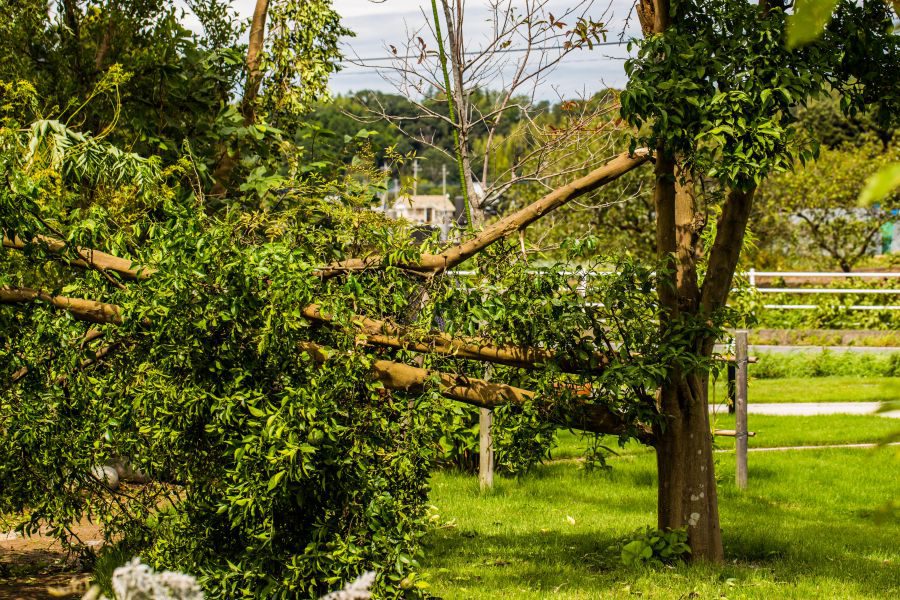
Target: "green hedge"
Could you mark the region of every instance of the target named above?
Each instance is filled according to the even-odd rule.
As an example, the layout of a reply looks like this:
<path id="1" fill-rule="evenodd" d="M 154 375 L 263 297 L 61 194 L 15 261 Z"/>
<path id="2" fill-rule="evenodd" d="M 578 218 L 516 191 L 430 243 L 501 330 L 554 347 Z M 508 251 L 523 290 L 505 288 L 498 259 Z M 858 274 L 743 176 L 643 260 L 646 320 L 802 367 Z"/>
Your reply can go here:
<path id="1" fill-rule="evenodd" d="M 762 379 L 797 377 L 851 376 L 868 377 L 900 377 L 900 352 L 880 353 L 844 351 L 837 352 L 825 350 L 821 352 L 757 353 L 758 362 L 750 366 L 750 374 L 754 377 Z"/>

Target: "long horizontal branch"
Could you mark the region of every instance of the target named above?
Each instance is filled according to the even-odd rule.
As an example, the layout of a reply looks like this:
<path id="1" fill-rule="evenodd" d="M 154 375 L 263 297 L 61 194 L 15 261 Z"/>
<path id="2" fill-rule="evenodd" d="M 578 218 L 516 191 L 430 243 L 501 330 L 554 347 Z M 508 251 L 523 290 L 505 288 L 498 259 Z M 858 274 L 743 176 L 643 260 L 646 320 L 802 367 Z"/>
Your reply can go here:
<path id="1" fill-rule="evenodd" d="M 411 271 L 426 274 L 433 274 L 454 267 L 499 240 L 526 227 L 548 213 L 574 199 L 605 185 L 647 161 L 650 157 L 646 149 L 639 149 L 632 155 L 624 153 L 587 175 L 553 191 L 534 203 L 494 223 L 472 239 L 450 248 L 439 254 L 424 254 L 416 264 L 397 265 Z M 79 259 L 71 260 L 70 264 L 83 267 L 95 266 L 103 270 L 115 272 L 128 279 L 145 279 L 154 274 L 156 270 L 92 248 L 77 247 L 78 254 L 89 257 L 90 263 Z M 380 266 L 382 261 L 380 255 L 362 259 L 350 259 L 334 263 L 315 271 L 318 275 L 325 278 L 349 271 L 359 271 Z M 43 244 L 51 252 L 61 253 L 67 245 L 64 241 L 46 236 L 35 236 L 33 243 Z M 3 246 L 21 250 L 29 243 L 18 237 L 13 238 L 3 237 Z"/>
<path id="2" fill-rule="evenodd" d="M 493 408 L 505 404 L 522 405 L 535 397 L 533 392 L 505 384 L 424 369 L 386 360 L 376 360 L 373 364 L 373 374 L 388 388 L 409 391 L 422 391 L 433 378 L 437 377 L 442 395 L 468 404 L 485 408 Z M 0 288 L 0 303 L 25 303 L 42 301 L 61 309 L 69 311 L 77 318 L 91 322 L 119 324 L 123 323 L 120 306 L 93 301 L 59 296 L 27 288 Z M 617 415 L 602 406 L 581 401 L 576 410 L 559 418 L 559 424 L 591 432 L 616 435 L 625 433 L 629 426 Z M 303 342 L 300 346 L 319 362 L 324 362 L 331 355 L 325 348 L 311 342 Z M 21 379 L 27 371 L 13 374 L 13 382 Z M 639 436 L 649 436 L 650 429 L 639 429 Z M 95 340 L 100 334 L 89 336 Z M 104 355 L 110 348 L 102 348 Z"/>
<path id="3" fill-rule="evenodd" d="M 104 323 L 123 324 L 121 306 L 95 301 L 55 295 L 31 288 L 3 287 L 0 290 L 0 304 L 14 304 L 40 302 L 45 302 L 59 309 L 69 311 L 76 319 L 97 323 Z"/>
<path id="4" fill-rule="evenodd" d="M 530 368 L 554 362 L 567 372 L 582 372 L 586 370 L 584 366 L 565 359 L 552 350 L 530 346 L 514 345 L 497 345 L 484 338 L 468 337 L 453 337 L 443 332 L 430 332 L 424 336 L 418 336 L 404 327 L 385 321 L 357 315 L 352 321 L 366 334 L 366 342 L 375 345 L 403 349 L 424 353 L 438 354 L 488 362 L 523 368 Z M 332 316 L 322 311 L 320 305 L 312 304 L 303 309 L 304 316 L 314 321 L 332 323 Z M 597 352 L 591 371 L 599 371 L 609 365 L 609 358 Z"/>
<path id="5" fill-rule="evenodd" d="M 82 258 L 70 260 L 71 264 L 85 268 L 94 267 L 103 271 L 115 272 L 124 278 L 132 280 L 145 279 L 151 276 L 157 270 L 144 266 L 136 265 L 130 260 L 119 257 L 100 251 L 85 247 L 75 247 L 76 254 Z M 49 251 L 53 253 L 62 253 L 68 244 L 61 240 L 47 236 L 39 235 L 29 242 L 24 240 L 17 236 L 11 238 L 1 235 L 4 247 L 23 251 L 29 243 L 42 245 Z"/>
<path id="6" fill-rule="evenodd" d="M 458 265 L 497 241 L 530 225 L 546 214 L 564 205 L 568 202 L 603 186 L 648 161 L 649 153 L 647 149 L 639 149 L 633 154 L 625 153 L 621 154 L 603 166 L 580 178 L 554 191 L 528 206 L 495 222 L 470 240 L 454 246 L 438 254 L 423 254 L 417 263 L 396 265 L 401 268 L 423 274 L 437 274 Z M 350 259 L 333 263 L 317 271 L 317 275 L 328 278 L 343 273 L 364 270 L 381 266 L 383 259 L 377 256 Z"/>
<path id="7" fill-rule="evenodd" d="M 495 345 L 486 340 L 471 337 L 455 338 L 443 333 L 432 334 L 424 340 L 405 339 L 412 335 L 404 328 L 382 321 L 365 317 L 357 317 L 356 322 L 367 335 L 367 342 L 375 345 L 407 349 L 420 352 L 450 355 L 525 368 L 530 368 L 556 360 L 554 351 L 526 346 Z M 123 324 L 121 306 L 101 302 L 55 295 L 29 288 L 18 288 L 2 287 L 0 291 L 0 304 L 28 303 L 42 301 L 60 309 L 69 311 L 78 319 L 98 323 Z M 303 309 L 304 316 L 310 319 L 323 322 L 331 322 L 331 316 L 322 312 L 318 305 L 312 304 Z M 597 357 L 604 367 L 609 362 L 602 355 Z"/>
<path id="8" fill-rule="evenodd" d="M 437 381 L 439 391 L 445 397 L 474 406 L 491 409 L 507 404 L 522 405 L 534 399 L 536 393 L 515 386 L 426 369 L 386 360 L 375 360 L 372 365 L 373 375 L 389 389 L 416 392 L 424 391 L 432 381 Z M 630 431 L 629 424 L 607 407 L 579 399 L 575 409 L 558 416 L 558 424 L 594 433 L 619 435 Z M 305 351 L 317 362 L 325 362 L 332 356 L 332 352 L 319 345 L 310 342 L 301 344 L 301 350 Z M 649 427 L 637 425 L 637 438 L 648 443 L 652 435 Z"/>

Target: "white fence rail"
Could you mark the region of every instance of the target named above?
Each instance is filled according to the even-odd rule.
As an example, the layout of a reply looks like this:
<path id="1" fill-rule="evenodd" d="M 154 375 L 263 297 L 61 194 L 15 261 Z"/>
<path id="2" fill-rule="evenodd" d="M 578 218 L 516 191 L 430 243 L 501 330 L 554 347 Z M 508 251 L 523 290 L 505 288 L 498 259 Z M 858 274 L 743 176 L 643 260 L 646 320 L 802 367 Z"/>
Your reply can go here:
<path id="1" fill-rule="evenodd" d="M 791 271 L 778 272 L 772 271 L 758 271 L 751 269 L 745 274 L 751 286 L 759 293 L 770 294 L 837 295 L 871 295 L 900 296 L 900 289 L 872 288 L 831 288 L 759 287 L 757 277 L 776 278 L 833 279 L 839 278 L 890 279 L 900 278 L 900 272 L 813 272 Z M 811 304 L 764 304 L 763 308 L 775 310 L 814 310 L 819 309 L 821 305 Z M 856 305 L 846 306 L 846 310 L 867 311 L 891 311 L 900 310 L 900 305 L 878 304 L 880 305 Z"/>
<path id="2" fill-rule="evenodd" d="M 900 296 L 900 289 L 872 288 L 821 288 L 763 287 L 758 286 L 757 278 L 796 278 L 819 279 L 846 278 L 879 279 L 900 279 L 900 272 L 815 272 L 793 271 L 757 271 L 752 268 L 741 275 L 746 276 L 751 286 L 759 293 L 769 294 L 846 295 L 852 294 L 871 295 Z M 579 281 L 576 290 L 580 295 L 585 295 L 589 278 L 613 274 L 605 271 L 595 272 L 580 272 L 562 271 L 557 274 L 578 277 Z M 821 305 L 811 304 L 763 304 L 763 308 L 775 310 L 817 310 Z M 900 305 L 878 304 L 880 305 L 854 305 L 843 307 L 849 310 L 872 311 L 891 311 L 900 310 Z M 476 275 L 476 271 L 451 271 L 450 274 L 464 277 Z"/>

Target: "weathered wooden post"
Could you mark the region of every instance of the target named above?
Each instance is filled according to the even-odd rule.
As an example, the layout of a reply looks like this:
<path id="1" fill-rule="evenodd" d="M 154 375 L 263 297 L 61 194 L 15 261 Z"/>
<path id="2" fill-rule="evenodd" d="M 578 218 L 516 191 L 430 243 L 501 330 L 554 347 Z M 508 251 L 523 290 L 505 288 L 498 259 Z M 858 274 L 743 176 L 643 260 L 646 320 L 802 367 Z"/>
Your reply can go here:
<path id="1" fill-rule="evenodd" d="M 494 458 L 494 453 L 491 434 L 491 430 L 493 413 L 490 409 L 480 408 L 479 423 L 480 427 L 479 434 L 479 481 L 481 489 L 491 488 L 493 484 Z"/>
<path id="2" fill-rule="evenodd" d="M 735 336 L 735 362 L 736 370 L 735 393 L 735 403 L 736 425 L 735 433 L 736 451 L 736 484 L 739 489 L 746 489 L 748 476 L 747 456 L 748 452 L 748 428 L 747 411 L 748 389 L 748 367 L 749 363 L 748 350 L 748 330 L 737 330 Z"/>

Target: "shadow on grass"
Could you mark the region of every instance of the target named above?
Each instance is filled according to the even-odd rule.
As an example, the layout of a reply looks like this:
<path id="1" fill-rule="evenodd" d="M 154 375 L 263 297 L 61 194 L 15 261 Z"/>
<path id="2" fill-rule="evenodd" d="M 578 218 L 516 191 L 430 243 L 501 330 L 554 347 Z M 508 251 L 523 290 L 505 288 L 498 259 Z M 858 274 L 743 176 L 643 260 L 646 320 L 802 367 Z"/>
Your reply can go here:
<path id="1" fill-rule="evenodd" d="M 508 590 L 589 592 L 601 598 L 620 590 L 625 583 L 638 579 L 658 580 L 663 587 L 675 573 L 688 583 L 702 581 L 708 585 L 726 587 L 740 586 L 759 587 L 759 579 L 766 580 L 774 586 L 795 584 L 800 580 L 828 580 L 847 591 L 858 590 L 844 597 L 894 597 L 900 583 L 896 565 L 870 554 L 872 545 L 869 532 L 862 532 L 850 525 L 833 528 L 829 536 L 843 541 L 844 548 L 824 547 L 815 541 L 821 538 L 821 527 L 813 525 L 790 528 L 790 538 L 808 539 L 810 543 L 799 546 L 768 528 L 744 529 L 725 533 L 726 564 L 720 565 L 698 564 L 678 567 L 644 568 L 625 567 L 620 562 L 617 548 L 622 538 L 607 531 L 576 533 L 563 532 L 514 534 L 491 534 L 469 531 L 446 531 L 430 536 L 427 551 L 429 562 L 456 584 L 495 591 L 498 597 Z"/>

